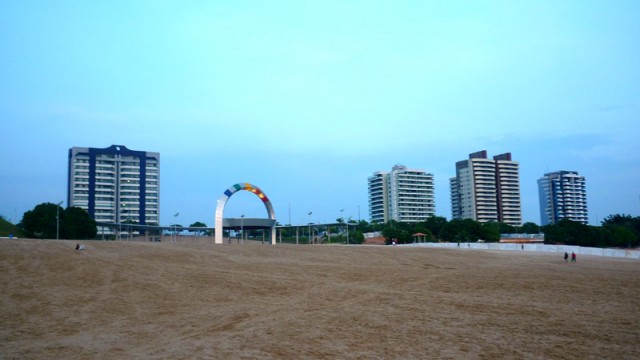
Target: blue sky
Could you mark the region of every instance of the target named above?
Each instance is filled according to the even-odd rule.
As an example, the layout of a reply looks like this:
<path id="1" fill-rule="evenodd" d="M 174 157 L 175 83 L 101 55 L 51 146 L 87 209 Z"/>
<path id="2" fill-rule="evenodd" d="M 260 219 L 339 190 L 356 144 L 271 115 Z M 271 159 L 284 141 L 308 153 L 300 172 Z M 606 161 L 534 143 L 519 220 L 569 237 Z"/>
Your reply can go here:
<path id="1" fill-rule="evenodd" d="M 110 1 L 7 1 L 0 2 L 0 112 L 2 143 L 0 147 L 0 215 L 15 222 L 38 203 L 66 200 L 67 150 L 74 146 L 103 148 L 114 144 L 161 153 L 161 222 L 188 225 L 198 220 L 212 226 L 216 202 L 226 188 L 241 181 L 259 186 L 272 201 L 280 223 L 332 222 L 341 215 L 368 220 L 367 176 L 398 164 L 433 172 L 436 180 L 436 214 L 450 218 L 448 179 L 455 174 L 455 162 L 478 150 L 487 150 L 490 156 L 509 151 L 520 164 L 523 220 L 540 223 L 536 180 L 548 171 L 575 170 L 586 177 L 591 224 L 597 224 L 610 213 L 640 214 L 640 1 Z M 230 198 L 224 217 L 266 217 L 266 213 L 257 196 L 241 191 Z"/>

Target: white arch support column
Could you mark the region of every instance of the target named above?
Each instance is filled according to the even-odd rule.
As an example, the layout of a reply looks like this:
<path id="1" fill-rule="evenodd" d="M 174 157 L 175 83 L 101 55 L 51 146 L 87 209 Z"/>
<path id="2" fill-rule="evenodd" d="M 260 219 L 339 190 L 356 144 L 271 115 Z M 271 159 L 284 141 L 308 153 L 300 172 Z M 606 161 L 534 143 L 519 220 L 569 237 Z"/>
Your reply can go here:
<path id="1" fill-rule="evenodd" d="M 260 188 L 248 183 L 239 183 L 228 188 L 218 200 L 215 215 L 215 231 L 214 238 L 215 244 L 223 244 L 223 228 L 224 230 L 223 219 L 224 209 L 229 198 L 235 193 L 241 190 L 249 191 L 255 194 L 262 200 L 266 208 L 269 220 L 273 220 L 273 225 L 271 228 L 271 244 L 276 245 L 275 214 L 272 205 L 270 201 Z"/>

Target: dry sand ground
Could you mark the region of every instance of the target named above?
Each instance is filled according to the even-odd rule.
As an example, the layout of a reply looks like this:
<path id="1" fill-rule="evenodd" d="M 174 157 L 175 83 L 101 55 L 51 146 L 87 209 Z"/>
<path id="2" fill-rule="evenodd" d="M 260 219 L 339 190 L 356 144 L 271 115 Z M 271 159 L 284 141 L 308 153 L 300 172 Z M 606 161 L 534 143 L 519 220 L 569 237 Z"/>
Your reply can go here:
<path id="1" fill-rule="evenodd" d="M 74 251 L 75 241 L 0 240 L 0 359 L 139 359 L 156 358 L 179 359 L 217 358 L 224 359 L 418 359 L 442 358 L 461 359 L 640 359 L 640 261 L 583 256 L 574 264 L 564 262 L 559 255 L 543 253 L 477 251 L 465 249 L 440 249 L 350 246 L 232 245 L 126 242 L 83 242 L 88 250 Z"/>

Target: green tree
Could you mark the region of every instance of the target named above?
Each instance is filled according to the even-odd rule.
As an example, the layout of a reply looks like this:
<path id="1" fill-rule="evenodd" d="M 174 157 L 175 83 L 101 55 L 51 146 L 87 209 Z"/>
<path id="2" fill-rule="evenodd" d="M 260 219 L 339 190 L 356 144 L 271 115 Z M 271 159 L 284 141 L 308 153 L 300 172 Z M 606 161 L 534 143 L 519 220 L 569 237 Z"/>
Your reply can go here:
<path id="1" fill-rule="evenodd" d="M 482 239 L 488 242 L 498 242 L 500 239 L 500 234 L 505 233 L 500 231 L 500 227 L 499 226 L 497 227 L 495 223 L 493 223 L 487 222 L 489 223 L 484 223 L 481 225 L 482 231 L 481 239 Z"/>
<path id="2" fill-rule="evenodd" d="M 370 227 L 369 223 L 364 220 L 360 220 L 356 222 L 355 228 L 362 233 L 369 232 L 371 227 Z"/>
<path id="3" fill-rule="evenodd" d="M 457 219 L 453 219 L 444 226 L 441 230 L 439 234 L 440 238 L 445 241 L 450 242 L 465 242 L 469 241 L 469 234 L 465 232 L 463 234 L 463 229 L 462 225 L 461 220 Z"/>
<path id="4" fill-rule="evenodd" d="M 623 226 L 629 228 L 633 228 L 634 218 L 630 215 L 626 214 L 614 214 L 606 217 L 605 218 L 601 223 L 603 225 L 616 225 Z"/>
<path id="5" fill-rule="evenodd" d="M 204 223 L 202 222 L 195 222 L 188 226 L 191 228 L 203 228 L 202 230 L 190 230 L 190 232 L 195 233 L 196 236 L 200 236 L 207 232 L 206 231 L 204 228 L 205 228 L 208 226 Z"/>
<path id="6" fill-rule="evenodd" d="M 606 242 L 602 246 L 621 247 L 631 247 L 637 245 L 637 236 L 632 230 L 625 226 L 608 224 L 603 226 L 601 231 L 605 234 Z"/>
<path id="7" fill-rule="evenodd" d="M 35 206 L 34 209 L 25 212 L 19 226 L 30 237 L 44 239 L 55 239 L 57 232 L 57 216 L 64 211 L 59 205 L 47 202 Z"/>
<path id="8" fill-rule="evenodd" d="M 544 242 L 547 244 L 564 244 L 566 240 L 567 236 L 566 229 L 555 224 L 549 224 L 542 227 L 541 229 L 544 234 Z"/>
<path id="9" fill-rule="evenodd" d="M 595 246 L 598 242 L 598 234 L 591 230 L 589 226 L 578 222 L 566 219 L 563 219 L 556 223 L 544 226 L 543 231 L 545 234 L 545 243 L 574 245 L 581 246 Z"/>
<path id="10" fill-rule="evenodd" d="M 448 224 L 446 217 L 436 216 L 430 216 L 427 220 L 423 222 L 424 225 L 436 239 L 441 239 L 441 232 L 443 228 Z"/>
<path id="11" fill-rule="evenodd" d="M 540 226 L 532 222 L 527 222 L 517 229 L 518 234 L 519 233 L 528 234 L 536 234 L 540 233 L 541 229 Z"/>
<path id="12" fill-rule="evenodd" d="M 624 227 L 630 230 L 635 234 L 635 238 L 632 242 L 632 246 L 638 245 L 640 242 L 640 216 L 634 217 L 630 215 L 614 214 L 606 217 L 602 222 L 603 226 L 613 225 L 620 226 Z"/>
<path id="13" fill-rule="evenodd" d="M 19 225 L 26 232 L 27 236 L 43 239 L 54 239 L 58 236 L 62 239 L 92 239 L 96 237 L 97 231 L 95 221 L 91 219 L 86 211 L 78 207 L 72 207 L 65 209 L 56 204 L 48 203 L 44 203 L 38 205 L 31 210 L 24 213 L 22 221 Z"/>
<path id="14" fill-rule="evenodd" d="M 558 225 L 565 227 L 567 230 L 567 244 L 571 245 L 588 246 L 592 245 L 596 241 L 593 241 L 592 235 L 594 235 L 590 230 L 589 226 L 582 223 L 565 219 L 560 221 Z"/>
<path id="15" fill-rule="evenodd" d="M 497 226 L 497 227 L 499 234 L 509 234 L 516 233 L 516 229 L 514 226 L 501 222 L 490 222 L 498 225 Z"/>
<path id="16" fill-rule="evenodd" d="M 446 224 L 441 231 L 441 238 L 446 241 L 453 242 L 470 242 L 479 240 L 490 241 L 493 240 L 486 238 L 487 234 L 480 223 L 470 219 L 454 219 Z M 493 227 L 495 227 L 494 223 Z"/>
<path id="17" fill-rule="evenodd" d="M 396 239 L 398 244 L 409 243 L 413 242 L 412 241 L 411 235 L 406 229 L 402 229 L 392 225 L 393 226 L 389 226 L 382 230 L 382 234 L 387 244 L 390 244 L 393 239 Z M 395 223 L 396 226 L 400 223 Z"/>
<path id="18" fill-rule="evenodd" d="M 350 232 L 349 236 L 349 240 L 350 244 L 362 244 L 364 241 L 364 235 L 361 230 L 356 230 L 352 232 Z"/>
<path id="19" fill-rule="evenodd" d="M 70 207 L 65 209 L 61 217 L 60 233 L 60 237 L 66 239 L 94 239 L 97 234 L 97 229 L 96 222 L 92 219 L 90 217 L 86 210 L 78 207 Z"/>

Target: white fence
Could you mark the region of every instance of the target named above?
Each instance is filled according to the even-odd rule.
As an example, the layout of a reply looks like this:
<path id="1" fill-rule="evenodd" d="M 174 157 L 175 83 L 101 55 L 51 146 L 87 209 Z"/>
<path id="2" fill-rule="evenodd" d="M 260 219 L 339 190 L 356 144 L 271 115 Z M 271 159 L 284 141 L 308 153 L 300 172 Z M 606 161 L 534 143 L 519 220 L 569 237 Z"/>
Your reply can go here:
<path id="1" fill-rule="evenodd" d="M 530 244 L 502 243 L 481 243 L 472 242 L 468 243 L 417 243 L 401 245 L 402 246 L 430 247 L 435 248 L 455 248 L 466 249 L 489 250 L 524 251 L 562 253 L 567 252 L 569 253 L 574 252 L 579 255 L 607 256 L 634 259 L 640 259 L 640 250 L 614 249 L 608 249 L 576 246 L 560 245 Z"/>

